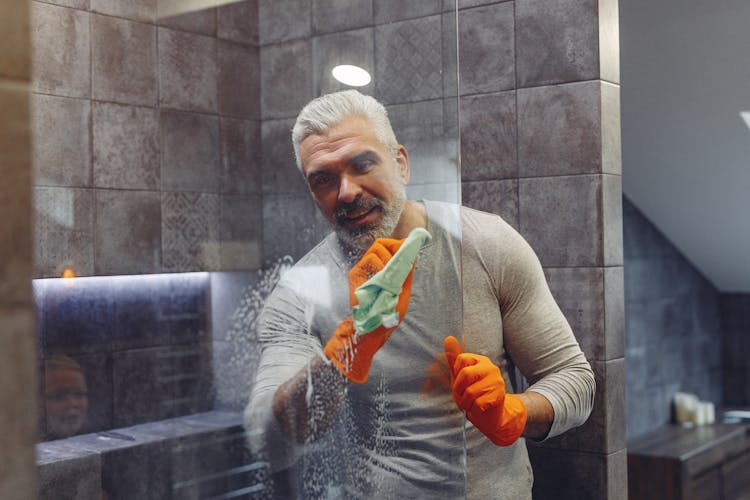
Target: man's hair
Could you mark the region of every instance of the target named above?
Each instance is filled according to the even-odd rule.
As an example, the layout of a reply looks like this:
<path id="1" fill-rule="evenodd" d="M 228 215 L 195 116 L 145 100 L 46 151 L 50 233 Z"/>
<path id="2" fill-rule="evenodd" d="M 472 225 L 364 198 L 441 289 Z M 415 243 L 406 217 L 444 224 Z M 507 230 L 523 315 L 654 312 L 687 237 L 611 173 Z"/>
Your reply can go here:
<path id="1" fill-rule="evenodd" d="M 372 97 L 363 94 L 356 90 L 346 90 L 321 96 L 309 102 L 299 113 L 292 131 L 292 139 L 297 167 L 301 173 L 302 169 L 300 158 L 300 143 L 310 135 L 323 133 L 344 119 L 351 116 L 361 116 L 367 119 L 373 127 L 375 136 L 388 150 L 391 155 L 395 155 L 398 148 L 398 144 L 385 108 L 382 104 Z"/>

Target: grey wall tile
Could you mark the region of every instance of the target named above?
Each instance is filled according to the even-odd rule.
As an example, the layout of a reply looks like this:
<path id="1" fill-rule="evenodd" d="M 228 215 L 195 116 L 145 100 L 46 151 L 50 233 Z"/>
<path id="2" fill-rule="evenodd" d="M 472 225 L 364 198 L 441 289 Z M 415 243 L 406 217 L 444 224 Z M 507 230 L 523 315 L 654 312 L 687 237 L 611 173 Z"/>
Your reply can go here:
<path id="1" fill-rule="evenodd" d="M 573 268 L 546 268 L 545 273 L 550 289 L 556 301 L 569 323 L 582 349 L 589 360 L 604 360 L 607 341 L 605 327 L 605 296 L 604 269 L 597 267 L 577 267 Z"/>
<path id="2" fill-rule="evenodd" d="M 258 24 L 259 40 L 262 45 L 307 37 L 311 34 L 311 0 L 277 0 L 273 2 L 258 1 Z"/>
<path id="3" fill-rule="evenodd" d="M 89 97 L 91 89 L 90 66 L 90 41 L 89 14 L 82 11 L 33 2 L 31 21 L 33 78 L 31 87 L 34 91 L 72 97 Z"/>
<path id="4" fill-rule="evenodd" d="M 39 466 L 39 500 L 53 500 L 61 498 L 96 498 L 101 496 L 102 489 L 101 480 L 101 455 L 94 453 L 89 453 L 81 456 L 52 461 Z"/>
<path id="5" fill-rule="evenodd" d="M 32 98 L 32 122 L 35 139 L 33 144 L 34 162 L 34 184 L 52 186 L 75 186 L 82 187 L 91 186 L 92 172 L 90 156 L 90 135 L 91 106 L 88 100 L 66 98 L 36 94 Z"/>
<path id="6" fill-rule="evenodd" d="M 557 267 L 601 266 L 603 261 L 602 232 L 602 180 L 600 175 L 587 175 L 524 179 L 519 179 L 519 208 L 520 230 L 537 253 L 544 266 Z"/>
<path id="7" fill-rule="evenodd" d="M 375 24 L 380 24 L 409 19 L 419 18 L 428 16 L 442 12 L 442 0 L 424 0 L 417 2 L 405 2 L 397 0 L 372 0 L 373 6 Z"/>
<path id="8" fill-rule="evenodd" d="M 263 231 L 263 204 L 261 196 L 231 196 L 225 195 L 221 197 L 220 204 L 220 266 L 222 270 L 247 270 L 260 268 L 262 263 Z M 275 227 L 268 229 L 274 231 Z"/>
<path id="9" fill-rule="evenodd" d="M 599 56 L 600 76 L 603 80 L 614 83 L 620 83 L 620 46 L 619 17 L 618 0 L 598 0 L 598 12 Z"/>
<path id="10" fill-rule="evenodd" d="M 556 83 L 596 79 L 599 73 L 598 14 L 598 0 L 577 1 L 573 0 L 521 0 L 516 3 L 517 59 L 518 87 L 526 87 Z"/>
<path id="11" fill-rule="evenodd" d="M 602 81 L 601 88 L 601 125 L 602 169 L 603 173 L 610 173 L 618 175 L 622 175 L 622 152 L 620 118 L 621 114 L 620 109 L 620 89 L 618 85 L 613 85 Z"/>
<path id="12" fill-rule="evenodd" d="M 600 83 L 596 81 L 518 90 L 518 159 L 522 176 L 564 175 L 582 173 L 594 173 L 602 171 L 602 158 L 600 108 Z"/>
<path id="13" fill-rule="evenodd" d="M 83 10 L 88 10 L 89 6 L 90 0 L 42 0 L 46 3 Z"/>
<path id="14" fill-rule="evenodd" d="M 271 262 L 288 254 L 296 261 L 316 245 L 328 230 L 325 223 L 317 216 L 317 208 L 309 195 L 305 197 L 284 195 L 263 195 L 263 256 L 264 262 Z"/>
<path id="15" fill-rule="evenodd" d="M 4 48 L 0 56 L 0 77 L 6 77 L 27 80 L 31 77 L 30 2 L 5 2 L 0 8 L 0 42 Z"/>
<path id="16" fill-rule="evenodd" d="M 157 4 L 158 0 L 131 0 L 124 2 L 117 0 L 91 0 L 91 11 L 114 16 L 144 22 L 154 22 L 157 12 Z"/>
<path id="17" fill-rule="evenodd" d="M 220 118 L 221 158 L 222 174 L 221 193 L 246 194 L 259 194 L 262 190 L 261 163 L 261 126 L 259 122 L 229 118 Z"/>
<path id="18" fill-rule="evenodd" d="M 158 110 L 150 108 L 101 103 L 94 103 L 92 116 L 93 126 L 93 184 L 97 187 L 133 189 L 160 189 L 159 144 L 159 131 Z"/>
<path id="19" fill-rule="evenodd" d="M 534 483 L 533 494 L 534 498 L 551 498 L 577 500 L 584 498 L 589 499 L 606 498 L 616 500 L 625 500 L 627 496 L 627 454 L 625 449 L 608 455 L 567 450 L 549 449 L 526 441 L 529 446 L 529 453 L 534 471 Z"/>
<path id="20" fill-rule="evenodd" d="M 95 229 L 96 238 L 94 256 L 94 273 L 104 275 L 154 273 L 160 271 L 161 259 L 161 205 L 159 192 L 95 190 L 95 208 L 96 212 Z"/>
<path id="21" fill-rule="evenodd" d="M 501 91 L 515 88 L 514 2 L 507 2 L 458 12 L 459 53 L 460 69 L 459 75 L 460 81 L 459 86 L 461 94 L 470 94 Z"/>
<path id="22" fill-rule="evenodd" d="M 158 28 L 159 86 L 159 102 L 161 106 L 195 111 L 216 112 L 218 105 L 217 97 L 218 87 L 218 73 L 216 39 L 191 33 L 180 32 L 165 28 Z"/>
<path id="23" fill-rule="evenodd" d="M 263 118 L 272 118 L 295 117 L 306 103 L 313 98 L 312 91 L 311 44 L 309 40 L 296 41 L 262 47 L 260 51 L 261 71 L 261 108 Z"/>
<path id="24" fill-rule="evenodd" d="M 220 38 L 248 44 L 258 44 L 258 0 L 242 0 L 244 1 L 235 2 L 218 7 L 217 20 L 218 25 L 217 32 Z"/>
<path id="25" fill-rule="evenodd" d="M 163 190 L 214 192 L 218 192 L 221 183 L 220 168 L 219 120 L 217 116 L 163 110 L 160 117 L 161 131 L 161 175 Z"/>
<path id="26" fill-rule="evenodd" d="M 442 52 L 442 29 L 441 14 L 412 20 L 376 26 L 375 31 L 375 96 L 383 102 L 390 104 L 442 98 L 443 73 Z"/>
<path id="27" fill-rule="evenodd" d="M 518 226 L 518 181 L 513 179 L 507 180 L 497 180 L 462 182 L 462 205 L 483 211 L 500 215 L 505 221 L 517 230 Z"/>
<path id="28" fill-rule="evenodd" d="M 246 46 L 219 40 L 218 45 L 218 63 L 219 69 L 218 92 L 218 101 L 219 111 L 223 114 L 237 117 L 254 118 L 260 117 L 260 72 L 258 49 L 254 46 Z"/>
<path id="29" fill-rule="evenodd" d="M 443 100 L 427 101 L 388 106 L 387 109 L 390 120 L 398 141 L 406 147 L 409 156 L 410 174 L 410 184 L 457 182 L 459 177 L 458 168 L 454 160 L 456 156 L 456 137 L 447 135 L 444 114 L 445 109 Z"/>
<path id="30" fill-rule="evenodd" d="M 0 302 L 29 303 L 31 297 L 30 292 L 29 281 L 32 271 L 31 264 L 32 245 L 31 232 L 31 186 L 32 182 L 30 116 L 27 85 L 7 84 L 0 81 L 0 106 L 3 116 L 0 126 L 0 161 L 2 165 L 3 181 L 0 193 L 0 211 L 5 219 L 0 228 L 0 293 Z"/>
<path id="31" fill-rule="evenodd" d="M 518 176 L 518 162 L 516 150 L 516 98 L 514 91 L 495 94 L 460 98 L 461 114 L 461 174 L 463 180 L 478 180 L 514 178 Z"/>
<path id="32" fill-rule="evenodd" d="M 219 254 L 219 195 L 203 193 L 169 192 L 162 194 L 162 268 L 166 271 L 186 272 L 218 269 L 220 261 Z"/>
<path id="33" fill-rule="evenodd" d="M 155 105 L 157 97 L 156 63 L 157 59 L 156 40 L 156 30 L 155 26 L 105 16 L 93 15 L 91 26 L 92 48 L 92 96 L 96 99 L 143 105 Z"/>
<path id="34" fill-rule="evenodd" d="M 34 210 L 35 277 L 59 277 L 67 266 L 72 268 L 77 276 L 85 276 L 92 275 L 94 270 L 94 201 L 93 192 L 88 189 L 37 187 L 34 191 Z"/>
<path id="35" fill-rule="evenodd" d="M 323 36 L 314 37 L 312 41 L 313 66 L 313 91 L 315 96 L 350 88 L 350 87 L 339 82 L 332 76 L 331 72 L 334 67 L 343 64 L 351 64 L 361 67 L 373 75 L 375 74 L 373 31 L 372 27 L 358 30 L 344 32 Z M 374 87 L 374 81 L 367 85 L 357 89 L 364 94 L 372 94 Z"/>
<path id="36" fill-rule="evenodd" d="M 459 10 L 460 9 L 475 7 L 488 4 L 498 3 L 498 0 L 462 0 L 457 0 Z M 446 0 L 445 4 L 448 4 L 449 8 L 455 8 L 456 0 Z M 500 1 L 508 1 L 506 0 L 499 0 Z"/>
<path id="37" fill-rule="evenodd" d="M 347 30 L 369 26 L 373 25 L 373 0 L 312 0 L 312 27 L 313 33 L 328 33 Z"/>
<path id="38" fill-rule="evenodd" d="M 608 267 L 604 269 L 605 324 L 604 332 L 606 339 L 605 359 L 609 360 L 625 356 L 624 336 L 625 328 L 624 279 L 624 271 L 622 266 L 616 267 Z"/>
<path id="39" fill-rule="evenodd" d="M 262 148 L 263 153 L 262 164 L 262 186 L 264 194 L 292 194 L 302 197 L 310 195 L 307 185 L 296 165 L 291 139 L 291 129 L 293 125 L 293 120 L 275 120 L 261 122 Z"/>
<path id="40" fill-rule="evenodd" d="M 169 17 L 162 18 L 158 20 L 160 25 L 179 30 L 192 32 L 208 36 L 217 36 L 217 8 L 205 8 L 203 9 L 184 13 Z"/>
<path id="41" fill-rule="evenodd" d="M 604 265 L 609 266 L 618 266 L 623 264 L 623 244 L 622 199 L 622 187 L 621 176 L 617 175 L 602 175 L 602 222 L 603 226 L 602 233 L 603 237 Z"/>

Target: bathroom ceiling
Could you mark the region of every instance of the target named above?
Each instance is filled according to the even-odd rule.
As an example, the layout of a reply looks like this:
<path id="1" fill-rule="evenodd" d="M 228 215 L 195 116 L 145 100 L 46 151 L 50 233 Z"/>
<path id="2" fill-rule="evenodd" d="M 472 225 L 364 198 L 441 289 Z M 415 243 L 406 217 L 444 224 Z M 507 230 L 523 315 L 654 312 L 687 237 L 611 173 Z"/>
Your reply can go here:
<path id="1" fill-rule="evenodd" d="M 620 3 L 623 181 L 623 192 L 721 292 L 750 292 L 750 122 L 750 30 L 746 27 L 750 14 L 750 3 L 745 0 L 726 0 L 720 3 L 697 0 L 629 1 Z"/>

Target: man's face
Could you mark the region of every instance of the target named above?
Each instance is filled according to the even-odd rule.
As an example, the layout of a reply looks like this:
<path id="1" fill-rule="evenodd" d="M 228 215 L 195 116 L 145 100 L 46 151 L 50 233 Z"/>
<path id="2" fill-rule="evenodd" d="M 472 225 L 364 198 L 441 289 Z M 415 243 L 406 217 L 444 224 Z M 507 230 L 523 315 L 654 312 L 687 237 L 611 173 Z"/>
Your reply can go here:
<path id="1" fill-rule="evenodd" d="M 352 251 L 361 253 L 369 247 L 377 237 L 389 237 L 397 225 L 406 202 L 405 185 L 409 176 L 407 151 L 400 146 L 394 158 L 385 146 L 376 137 L 368 120 L 359 116 L 349 116 L 324 133 L 307 136 L 300 144 L 300 158 L 303 172 L 315 202 L 336 231 L 341 241 Z"/>

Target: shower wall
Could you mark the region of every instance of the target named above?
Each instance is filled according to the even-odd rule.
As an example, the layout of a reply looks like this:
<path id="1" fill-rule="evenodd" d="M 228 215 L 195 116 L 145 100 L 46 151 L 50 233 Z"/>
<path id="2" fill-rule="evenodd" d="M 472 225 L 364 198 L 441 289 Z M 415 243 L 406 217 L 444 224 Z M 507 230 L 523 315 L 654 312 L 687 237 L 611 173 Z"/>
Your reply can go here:
<path id="1" fill-rule="evenodd" d="M 596 373 L 597 391 L 593 413 L 584 427 L 540 444 L 528 442 L 535 474 L 534 494 L 540 498 L 627 498 L 624 402 L 623 277 L 619 105 L 619 57 L 617 0 L 520 0 L 500 2 L 459 0 L 459 42 L 462 191 L 463 204 L 499 214 L 522 233 L 540 257 L 551 289 Z"/>
<path id="2" fill-rule="evenodd" d="M 676 391 L 690 392 L 717 405 L 722 403 L 722 369 L 721 294 L 653 225 L 627 198 L 623 198 L 625 276 L 626 340 L 627 369 L 626 373 L 627 437 L 634 438 L 671 422 L 671 399 Z"/>
<path id="3" fill-rule="evenodd" d="M 275 228 L 264 232 L 263 251 L 267 261 L 288 254 L 298 259 L 317 243 L 330 229 L 315 207 L 308 190 L 294 163 L 290 134 L 297 112 L 311 99 L 322 94 L 347 88 L 332 78 L 330 69 L 339 64 L 356 63 L 372 74 L 372 82 L 359 90 L 377 98 L 386 105 L 397 137 L 408 148 L 412 177 L 408 190 L 409 197 L 458 201 L 456 78 L 455 55 L 455 3 L 441 0 L 402 2 L 387 0 L 338 1 L 334 0 L 281 0 L 259 3 L 259 31 L 261 75 L 261 125 L 263 149 L 263 200 L 264 228 Z"/>
<path id="4" fill-rule="evenodd" d="M 0 442 L 0 498 L 32 499 L 36 497 L 36 475 L 34 449 L 33 445 L 36 440 L 36 385 L 35 338 L 30 280 L 32 275 L 31 202 L 31 141 L 28 104 L 30 73 L 29 14 L 27 2 L 2 2 L 0 6 L 0 43 L 3 48 L 0 52 L 0 169 L 0 211 L 3 215 L 0 232 L 0 381 Z"/>
<path id="5" fill-rule="evenodd" d="M 32 90 L 34 133 L 45 140 L 36 142 L 34 153 L 35 242 L 35 277 L 56 277 L 68 266 L 77 276 L 255 269 L 261 264 L 261 186 L 259 166 L 259 85 L 256 2 L 244 2 L 159 20 L 156 1 L 138 2 L 62 0 L 47 2 L 31 1 L 34 75 Z"/>
<path id="6" fill-rule="evenodd" d="M 721 319 L 723 338 L 723 395 L 725 404 L 731 406 L 750 406 L 750 360 L 747 355 L 750 351 L 750 294 L 744 293 L 722 294 L 720 301 Z"/>

